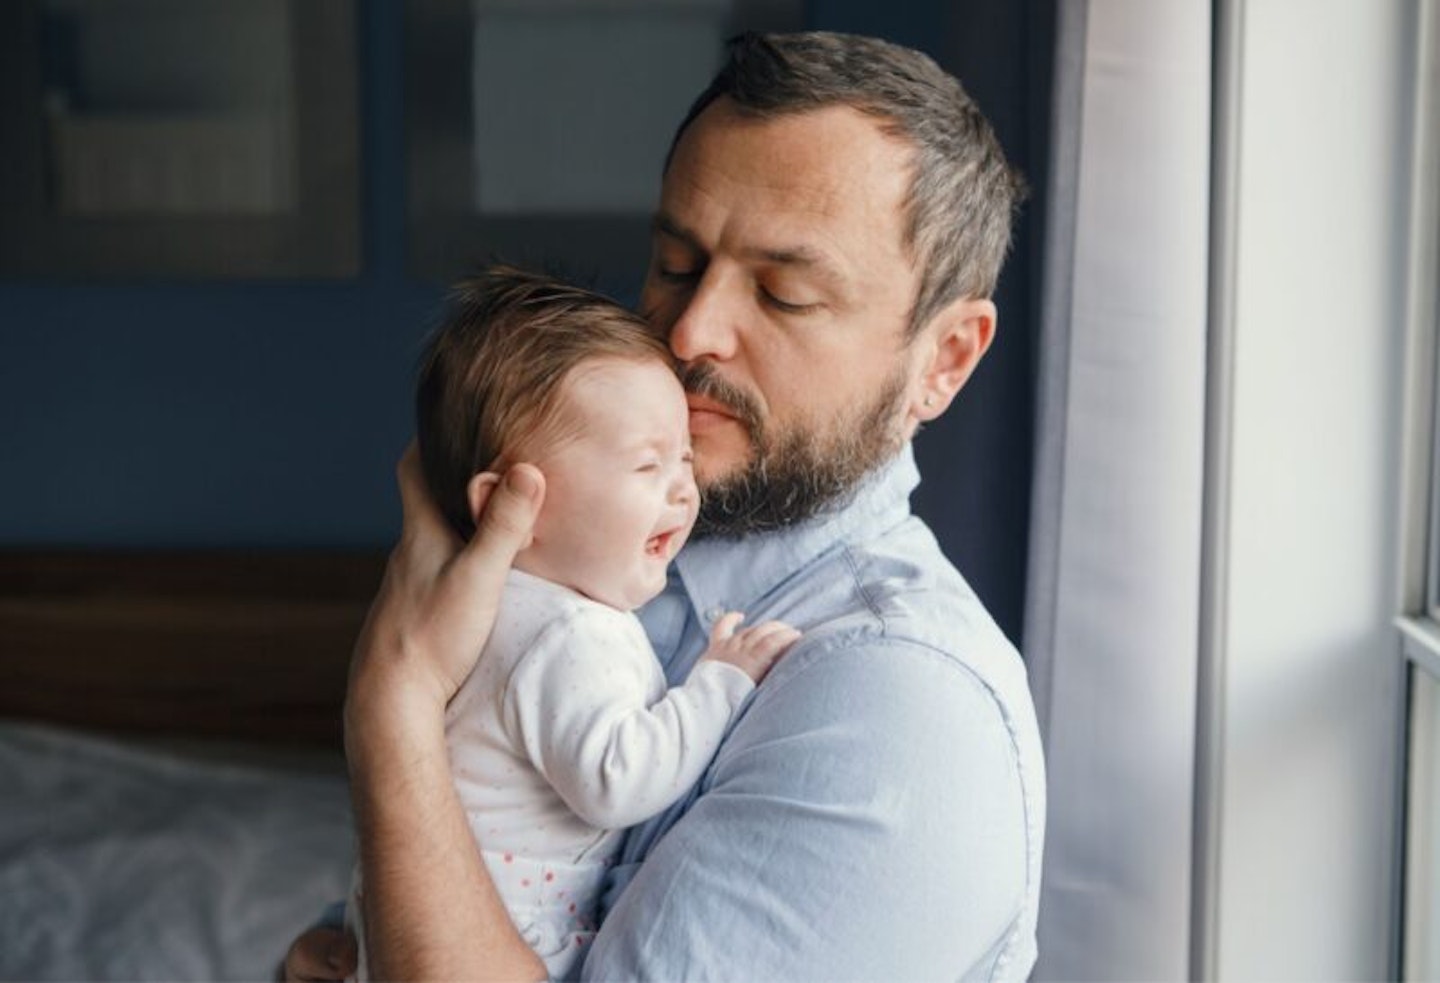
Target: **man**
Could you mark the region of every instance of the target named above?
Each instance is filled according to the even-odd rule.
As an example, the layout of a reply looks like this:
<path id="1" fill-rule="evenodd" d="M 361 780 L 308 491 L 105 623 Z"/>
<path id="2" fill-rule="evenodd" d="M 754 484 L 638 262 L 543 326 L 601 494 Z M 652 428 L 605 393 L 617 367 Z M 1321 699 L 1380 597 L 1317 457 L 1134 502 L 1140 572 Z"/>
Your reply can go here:
<path id="1" fill-rule="evenodd" d="M 917 480 L 909 438 L 947 408 L 991 343 L 997 314 L 991 299 L 1020 189 L 984 119 L 956 82 L 921 54 L 868 38 L 812 34 L 737 38 L 724 67 L 681 125 L 666 165 L 642 307 L 680 360 L 689 397 L 696 472 L 704 497 L 697 540 L 675 560 L 668 589 L 641 616 L 672 683 L 685 677 L 721 610 L 785 620 L 806 632 L 744 709 L 703 780 L 674 809 L 630 831 L 583 974 L 594 979 L 1022 979 L 1033 965 L 1045 798 L 1039 737 L 1020 659 L 907 505 Z M 510 924 L 475 849 L 447 770 L 442 715 L 489 631 L 507 563 L 526 540 L 544 481 L 534 469 L 517 465 L 495 488 L 474 541 L 450 542 L 414 471 L 413 455 L 400 465 L 406 527 L 357 652 L 347 702 L 347 730 L 376 977 L 525 978 L 544 972 Z M 334 978 L 351 960 L 326 961 L 336 937 L 317 929 L 298 939 L 286 963 L 292 977 Z"/>

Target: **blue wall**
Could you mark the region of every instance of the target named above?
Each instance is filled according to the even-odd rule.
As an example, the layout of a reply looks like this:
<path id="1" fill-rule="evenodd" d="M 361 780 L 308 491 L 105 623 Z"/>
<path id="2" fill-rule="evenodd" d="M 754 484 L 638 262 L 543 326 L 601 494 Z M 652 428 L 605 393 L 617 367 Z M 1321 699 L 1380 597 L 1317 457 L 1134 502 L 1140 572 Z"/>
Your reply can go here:
<path id="1" fill-rule="evenodd" d="M 439 288 L 410 281 L 404 273 L 401 29 L 398 3 L 362 4 L 361 45 L 364 271 L 357 280 L 336 282 L 90 283 L 0 285 L 0 544 L 101 546 L 382 546 L 397 528 L 398 502 L 393 490 L 393 463 L 409 434 L 409 375 L 422 336 L 442 297 Z"/>
<path id="2" fill-rule="evenodd" d="M 440 288 L 411 280 L 404 271 L 403 128 L 400 4 L 361 3 L 364 271 L 358 279 L 344 282 L 144 283 L 0 283 L 0 546 L 234 547 L 297 546 L 383 547 L 399 527 L 391 469 L 410 432 L 410 376 L 419 344 L 442 299 Z M 927 479 L 918 503 L 1011 635 L 1018 637 L 1028 516 L 1033 338 L 1028 246 L 1036 233 L 1028 220 L 1000 296 L 1003 312 L 1001 338 L 959 406 L 921 439 L 920 452 Z M 995 121 L 1008 148 L 1038 185 L 1041 175 L 1028 159 L 1044 160 L 1030 143 L 1046 86 L 1032 75 L 1030 49 L 1040 46 L 1048 68 L 1047 34 L 1025 35 L 1045 4 L 994 0 L 957 7 L 940 0 L 903 4 L 811 2 L 807 19 L 812 26 L 881 35 L 928 50 L 961 77 Z M 600 284 L 631 300 L 635 284 Z"/>

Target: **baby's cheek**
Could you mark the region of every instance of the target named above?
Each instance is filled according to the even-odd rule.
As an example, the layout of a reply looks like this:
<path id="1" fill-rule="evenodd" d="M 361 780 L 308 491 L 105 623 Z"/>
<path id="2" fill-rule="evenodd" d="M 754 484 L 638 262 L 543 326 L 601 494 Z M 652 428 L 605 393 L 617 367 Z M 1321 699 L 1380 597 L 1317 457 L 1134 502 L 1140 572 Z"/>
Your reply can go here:
<path id="1" fill-rule="evenodd" d="M 585 571 L 585 575 L 603 582 L 609 582 L 613 588 L 615 579 L 624 576 L 625 572 L 632 564 L 632 558 L 627 554 L 631 551 L 611 537 L 595 535 L 575 557 L 576 566 Z"/>

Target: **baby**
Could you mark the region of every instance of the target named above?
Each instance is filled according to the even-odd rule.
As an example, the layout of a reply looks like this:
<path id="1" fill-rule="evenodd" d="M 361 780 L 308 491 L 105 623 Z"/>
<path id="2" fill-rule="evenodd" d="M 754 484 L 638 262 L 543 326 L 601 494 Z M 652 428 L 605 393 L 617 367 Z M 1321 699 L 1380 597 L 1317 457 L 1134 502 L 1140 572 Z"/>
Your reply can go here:
<path id="1" fill-rule="evenodd" d="M 742 615 L 732 612 L 717 622 L 707 651 L 683 685 L 669 689 L 634 610 L 659 593 L 696 517 L 699 496 L 692 473 L 687 404 L 668 349 L 639 317 L 601 297 L 539 276 L 499 266 L 461 283 L 424 359 L 417 396 L 418 440 L 426 481 L 439 508 L 463 538 L 474 532 L 475 508 L 488 475 L 518 462 L 533 462 L 546 477 L 546 492 L 531 544 L 517 556 L 489 642 L 446 712 L 447 743 L 458 792 L 488 868 L 516 926 L 556 980 L 570 976 L 593 935 L 602 882 L 625 828 L 667 808 L 698 781 L 740 704 L 799 633 L 776 621 L 737 631 Z M 359 942 L 361 979 L 367 978 L 359 870 L 347 909 Z"/>

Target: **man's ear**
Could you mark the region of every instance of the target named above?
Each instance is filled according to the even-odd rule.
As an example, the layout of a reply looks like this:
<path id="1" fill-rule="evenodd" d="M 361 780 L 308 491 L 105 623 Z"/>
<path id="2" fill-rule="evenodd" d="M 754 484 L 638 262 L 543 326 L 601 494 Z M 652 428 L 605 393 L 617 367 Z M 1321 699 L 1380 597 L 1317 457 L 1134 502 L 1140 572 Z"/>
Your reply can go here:
<path id="1" fill-rule="evenodd" d="M 990 299 L 963 298 L 954 301 L 938 312 L 916 341 L 922 348 L 922 365 L 912 397 L 911 413 L 918 421 L 927 422 L 941 415 L 968 380 L 993 340 L 998 311 Z"/>

